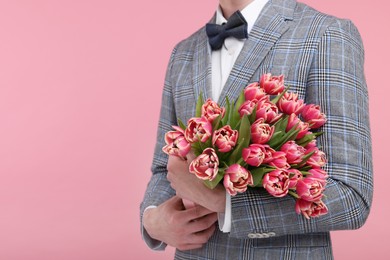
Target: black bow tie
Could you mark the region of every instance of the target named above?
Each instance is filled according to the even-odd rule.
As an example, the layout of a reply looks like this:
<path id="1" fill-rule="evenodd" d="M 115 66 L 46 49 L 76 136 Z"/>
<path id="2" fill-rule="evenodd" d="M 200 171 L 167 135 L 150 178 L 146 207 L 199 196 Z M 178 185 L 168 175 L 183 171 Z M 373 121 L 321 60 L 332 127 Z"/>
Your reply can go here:
<path id="1" fill-rule="evenodd" d="M 221 48 L 223 44 L 225 39 L 229 37 L 234 37 L 238 39 L 248 38 L 247 23 L 240 11 L 236 11 L 227 21 L 228 22 L 221 25 L 213 24 L 209 24 L 211 23 L 206 24 L 206 32 L 209 38 L 209 43 L 212 49 L 213 50 L 217 50 Z"/>

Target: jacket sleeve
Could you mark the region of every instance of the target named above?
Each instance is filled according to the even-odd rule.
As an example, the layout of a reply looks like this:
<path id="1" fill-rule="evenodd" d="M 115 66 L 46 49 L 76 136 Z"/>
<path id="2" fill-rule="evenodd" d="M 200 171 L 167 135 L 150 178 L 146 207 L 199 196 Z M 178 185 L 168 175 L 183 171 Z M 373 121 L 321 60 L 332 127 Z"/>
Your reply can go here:
<path id="1" fill-rule="evenodd" d="M 364 72 L 364 52 L 361 38 L 356 28 L 349 20 L 338 20 L 328 27 L 318 43 L 318 47 L 311 63 L 306 90 L 305 102 L 319 104 L 329 120 L 321 130 L 325 133 L 317 139 L 317 143 L 326 154 L 328 159 L 325 169 L 330 177 L 324 193 L 326 197 L 323 200 L 329 210 L 328 214 L 308 220 L 295 212 L 295 200 L 289 196 L 282 198 L 275 198 L 268 195 L 264 189 L 250 189 L 245 193 L 232 197 L 232 228 L 230 236 L 240 238 L 249 238 L 253 233 L 268 234 L 264 237 L 319 232 L 327 232 L 333 230 L 356 229 L 362 226 L 368 217 L 372 201 L 373 187 L 371 140 L 369 122 L 368 96 Z"/>
<path id="2" fill-rule="evenodd" d="M 171 55 L 167 71 L 162 95 L 162 99 L 160 112 L 160 116 L 158 124 L 157 137 L 152 166 L 152 175 L 145 192 L 143 200 L 140 206 L 141 230 L 142 236 L 147 245 L 152 249 L 157 250 L 165 250 L 166 244 L 151 238 L 143 227 L 142 221 L 144 212 L 147 207 L 157 206 L 175 195 L 175 191 L 171 188 L 170 184 L 166 178 L 167 171 L 166 168 L 168 157 L 165 153 L 162 152 L 162 148 L 165 144 L 164 140 L 164 136 L 166 132 L 171 130 L 173 125 L 177 124 L 173 99 L 171 79 L 171 70 L 176 49 L 174 49 Z"/>

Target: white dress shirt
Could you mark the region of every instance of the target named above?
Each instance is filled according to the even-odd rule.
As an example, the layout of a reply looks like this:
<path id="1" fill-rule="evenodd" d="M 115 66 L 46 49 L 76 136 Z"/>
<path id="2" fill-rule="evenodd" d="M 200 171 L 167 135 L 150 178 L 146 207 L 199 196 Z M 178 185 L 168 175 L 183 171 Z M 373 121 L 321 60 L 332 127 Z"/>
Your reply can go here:
<path id="1" fill-rule="evenodd" d="M 212 99 L 217 102 L 219 97 L 231 71 L 235 62 L 245 43 L 245 39 L 241 40 L 231 37 L 225 39 L 225 41 L 221 49 L 212 51 L 211 55 L 212 69 Z M 255 22 L 264 6 L 268 0 L 254 0 L 241 11 L 241 12 L 248 24 L 248 34 L 249 34 Z M 231 228 L 231 196 L 226 192 L 226 200 L 225 213 L 219 213 L 218 216 L 219 227 L 222 232 L 230 232 Z M 218 6 L 216 14 L 216 24 L 226 23 L 227 21 L 223 15 L 220 6 Z"/>

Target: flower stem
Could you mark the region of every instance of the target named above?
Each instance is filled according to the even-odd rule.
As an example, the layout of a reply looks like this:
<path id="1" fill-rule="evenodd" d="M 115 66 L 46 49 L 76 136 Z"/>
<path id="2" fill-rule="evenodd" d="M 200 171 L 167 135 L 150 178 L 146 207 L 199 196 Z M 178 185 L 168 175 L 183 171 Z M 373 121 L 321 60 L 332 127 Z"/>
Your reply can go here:
<path id="1" fill-rule="evenodd" d="M 244 161 L 242 157 L 237 161 L 238 162 L 236 163 L 241 165 Z"/>
<path id="2" fill-rule="evenodd" d="M 288 193 L 293 197 L 297 199 L 299 199 L 299 196 L 294 192 L 290 190 Z"/>

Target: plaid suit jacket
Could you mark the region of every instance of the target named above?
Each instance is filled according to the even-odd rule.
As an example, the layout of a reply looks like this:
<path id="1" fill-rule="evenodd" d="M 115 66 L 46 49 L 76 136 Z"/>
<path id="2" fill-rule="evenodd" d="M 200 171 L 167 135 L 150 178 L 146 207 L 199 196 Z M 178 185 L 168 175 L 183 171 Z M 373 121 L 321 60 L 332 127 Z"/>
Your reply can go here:
<path id="1" fill-rule="evenodd" d="M 175 259 L 332 259 L 332 253 L 329 231 L 335 230 L 356 229 L 363 225 L 370 211 L 373 189 L 371 147 L 368 106 L 368 97 L 364 72 L 364 53 L 361 38 L 355 26 L 349 21 L 336 18 L 319 12 L 294 0 L 270 0 L 260 14 L 235 64 L 219 99 L 219 103 L 224 105 L 226 95 L 231 100 L 235 100 L 242 88 L 251 82 L 258 81 L 261 74 L 269 72 L 275 75 L 284 74 L 286 85 L 291 86 L 290 90 L 298 93 L 306 102 L 319 104 L 329 120 L 323 128 L 324 133 L 317 141 L 329 158 L 325 170 L 330 174 L 324 200 L 330 211 L 327 215 L 308 220 L 294 212 L 294 201 L 291 197 L 275 198 L 258 189 L 251 189 L 232 198 L 232 229 L 228 235 L 217 231 L 202 249 L 176 253 Z M 194 115 L 196 98 L 200 92 L 205 93 L 205 97 L 211 97 L 211 52 L 205 30 L 202 28 L 187 39 L 181 42 L 174 48 L 168 67 L 163 93 L 157 139 L 152 168 L 153 174 L 147 188 L 141 207 L 141 216 L 147 206 L 160 204 L 175 194 L 166 178 L 167 157 L 161 150 L 164 144 L 164 135 L 179 118 L 185 122 Z M 145 234 L 146 242 L 152 245 L 154 241 Z"/>

